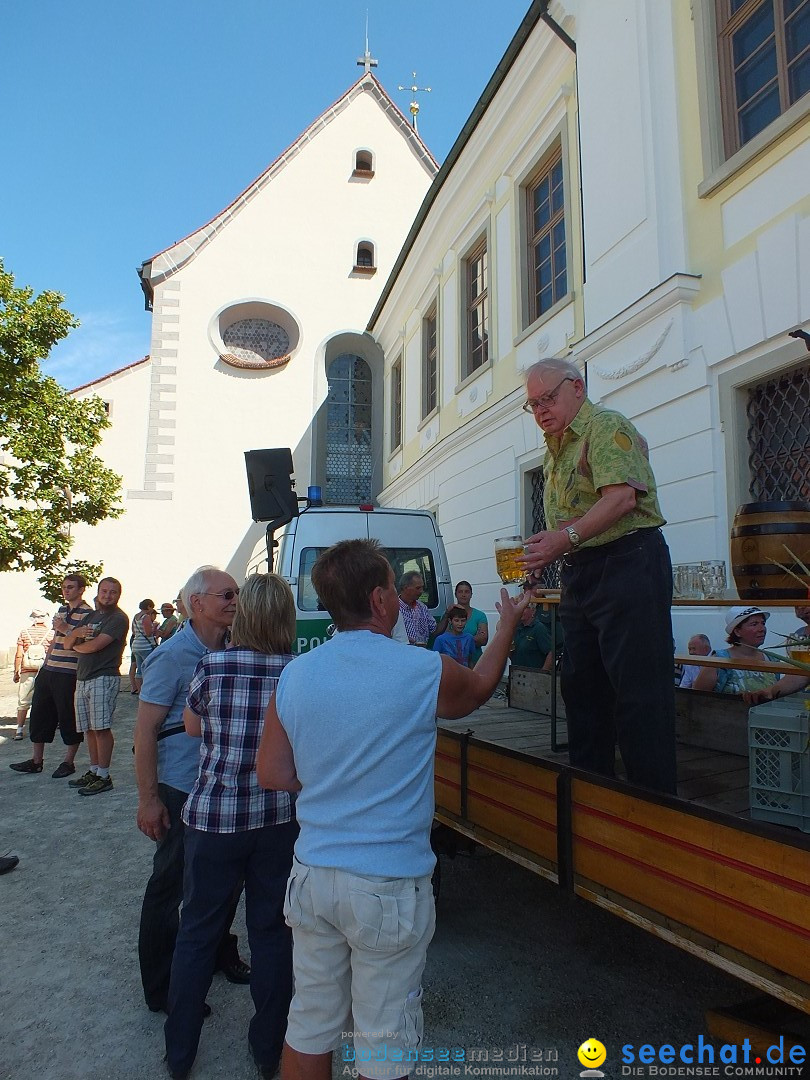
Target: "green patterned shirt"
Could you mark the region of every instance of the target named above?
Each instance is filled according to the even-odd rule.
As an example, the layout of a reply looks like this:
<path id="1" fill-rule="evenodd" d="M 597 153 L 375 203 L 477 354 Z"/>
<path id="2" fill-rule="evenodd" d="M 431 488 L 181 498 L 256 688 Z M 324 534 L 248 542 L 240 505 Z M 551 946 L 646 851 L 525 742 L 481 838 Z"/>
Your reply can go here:
<path id="1" fill-rule="evenodd" d="M 581 547 L 596 547 L 613 541 L 637 529 L 655 528 L 664 524 L 657 498 L 655 480 L 649 463 L 647 443 L 631 422 L 617 412 L 594 405 L 586 398 L 577 414 L 561 435 L 546 435 L 547 454 L 544 465 L 544 509 L 548 529 L 557 529 L 576 522 L 599 500 L 601 488 L 611 485 L 627 484 L 637 492 L 636 507 L 605 531 L 583 543 Z"/>

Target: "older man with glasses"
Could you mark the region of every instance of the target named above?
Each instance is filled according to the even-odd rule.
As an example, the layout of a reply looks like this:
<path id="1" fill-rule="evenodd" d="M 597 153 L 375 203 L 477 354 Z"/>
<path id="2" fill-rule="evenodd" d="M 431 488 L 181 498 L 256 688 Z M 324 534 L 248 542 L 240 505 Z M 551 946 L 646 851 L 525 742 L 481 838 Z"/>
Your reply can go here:
<path id="1" fill-rule="evenodd" d="M 178 911 L 183 895 L 184 852 L 182 808 L 197 778 L 200 759 L 200 740 L 187 735 L 182 719 L 190 683 L 199 660 L 209 652 L 224 649 L 226 635 L 234 616 L 239 589 L 232 577 L 214 566 L 204 566 L 195 571 L 180 593 L 189 616 L 182 628 L 144 660 L 144 674 L 135 729 L 135 769 L 139 795 L 137 823 L 140 830 L 157 843 L 152 872 L 143 900 L 139 936 L 139 957 L 145 1000 L 151 1011 L 166 1011 L 173 953 L 179 925 Z M 231 982 L 249 983 L 250 969 L 238 956 L 236 938 L 227 931 L 219 945 L 217 966 Z M 234 898 L 234 912 L 238 901 L 238 891 Z"/>
<path id="2" fill-rule="evenodd" d="M 622 414 L 591 404 L 580 370 L 568 360 L 540 360 L 527 373 L 525 410 L 531 412 L 545 436 L 547 452 L 544 467 L 544 509 L 548 529 L 529 537 L 524 564 L 534 580 L 547 565 L 562 558 L 562 592 L 559 613 L 566 634 L 560 686 L 566 707 L 571 765 L 612 777 L 617 740 L 629 782 L 668 794 L 676 791 L 675 728 L 671 617 L 672 579 L 669 551 L 660 529 L 663 523 L 645 439 Z"/>

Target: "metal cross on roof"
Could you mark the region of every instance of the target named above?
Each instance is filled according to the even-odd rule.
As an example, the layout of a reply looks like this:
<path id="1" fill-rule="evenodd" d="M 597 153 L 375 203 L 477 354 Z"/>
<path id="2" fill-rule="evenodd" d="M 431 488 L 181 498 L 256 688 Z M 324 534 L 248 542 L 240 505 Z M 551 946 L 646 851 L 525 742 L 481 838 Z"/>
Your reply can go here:
<path id="1" fill-rule="evenodd" d="M 417 118 L 420 108 L 419 104 L 414 95 L 419 92 L 431 92 L 431 87 L 419 87 L 416 82 L 416 71 L 412 72 L 413 85 L 408 86 L 398 85 L 398 91 L 410 91 L 414 96 L 410 103 L 409 107 L 412 118 L 412 125 L 414 129 L 418 134 L 417 122 Z"/>
<path id="2" fill-rule="evenodd" d="M 356 65 L 364 67 L 364 74 L 369 74 L 371 67 L 377 67 L 378 63 L 377 59 L 373 58 L 369 50 L 368 37 L 368 11 L 366 17 L 365 50 L 363 56 L 357 58 Z"/>

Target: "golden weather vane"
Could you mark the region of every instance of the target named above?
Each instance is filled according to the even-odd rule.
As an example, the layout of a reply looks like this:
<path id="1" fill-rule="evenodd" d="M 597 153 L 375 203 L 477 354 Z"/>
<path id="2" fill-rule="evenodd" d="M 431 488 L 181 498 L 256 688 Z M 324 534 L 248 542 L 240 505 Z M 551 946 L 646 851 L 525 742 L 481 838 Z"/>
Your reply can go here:
<path id="1" fill-rule="evenodd" d="M 417 118 L 420 108 L 419 104 L 415 96 L 419 92 L 431 92 L 431 87 L 418 87 L 416 80 L 416 71 L 412 72 L 413 85 L 408 86 L 398 85 L 398 91 L 409 91 L 413 96 L 409 106 L 410 111 L 412 118 L 412 124 L 414 131 L 418 133 Z"/>

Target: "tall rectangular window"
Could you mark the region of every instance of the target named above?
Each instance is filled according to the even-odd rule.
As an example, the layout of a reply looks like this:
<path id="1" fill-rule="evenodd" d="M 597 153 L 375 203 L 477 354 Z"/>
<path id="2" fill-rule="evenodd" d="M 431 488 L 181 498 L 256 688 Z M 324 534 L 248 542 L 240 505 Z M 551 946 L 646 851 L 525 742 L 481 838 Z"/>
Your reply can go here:
<path id="1" fill-rule="evenodd" d="M 559 146 L 550 159 L 546 160 L 526 188 L 528 292 L 527 326 L 536 320 L 567 294 L 568 288 L 564 185 L 562 150 Z"/>
<path id="2" fill-rule="evenodd" d="M 486 237 L 480 242 L 466 258 L 465 301 L 466 325 L 466 347 L 464 360 L 463 377 L 467 376 L 488 362 L 488 254 Z"/>
<path id="3" fill-rule="evenodd" d="M 437 357 L 437 309 L 435 304 L 423 318 L 422 334 L 422 420 L 430 414 L 437 408 L 437 386 L 438 380 Z"/>
<path id="4" fill-rule="evenodd" d="M 402 443 L 402 356 L 400 356 L 391 367 L 391 451 L 396 450 Z"/>
<path id="5" fill-rule="evenodd" d="M 810 90 L 810 0 L 716 0 L 716 18 L 725 147 L 727 155 L 731 156 Z"/>

